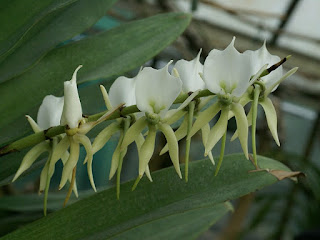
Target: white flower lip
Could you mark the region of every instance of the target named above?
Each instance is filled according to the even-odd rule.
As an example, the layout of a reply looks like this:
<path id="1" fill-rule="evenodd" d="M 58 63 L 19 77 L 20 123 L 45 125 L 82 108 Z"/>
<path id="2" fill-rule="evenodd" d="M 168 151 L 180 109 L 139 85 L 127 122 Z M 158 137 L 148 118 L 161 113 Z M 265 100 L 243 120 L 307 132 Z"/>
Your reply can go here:
<path id="1" fill-rule="evenodd" d="M 241 97 L 245 92 L 250 85 L 251 69 L 251 60 L 249 56 L 239 53 L 234 47 L 235 36 L 230 44 L 225 50 L 221 51 L 215 49 L 211 51 L 205 61 L 204 66 L 204 80 L 208 89 L 213 93 L 218 94 L 229 94 L 236 97 Z"/>
<path id="2" fill-rule="evenodd" d="M 60 121 L 63 109 L 64 101 L 64 97 L 56 97 L 52 95 L 49 95 L 44 98 L 42 103 L 40 106 L 37 117 L 37 123 L 42 130 L 52 127 L 60 125 Z"/>
<path id="3" fill-rule="evenodd" d="M 112 106 L 116 106 L 123 103 L 127 106 L 134 105 L 136 104 L 135 89 L 135 82 L 136 82 L 135 78 L 128 78 L 123 76 L 119 76 L 114 82 L 111 86 L 109 92 L 109 98 L 112 105 Z"/>
<path id="4" fill-rule="evenodd" d="M 77 128 L 80 121 L 81 121 L 82 117 L 82 110 L 81 103 L 79 97 L 76 80 L 76 76 L 78 71 L 82 66 L 81 64 L 74 72 L 74 73 L 71 80 L 69 81 L 64 82 L 64 105 L 62 114 L 61 119 L 61 125 L 67 125 L 71 128 Z"/>
<path id="5" fill-rule="evenodd" d="M 205 84 L 201 77 L 200 77 L 199 73 L 203 73 L 203 66 L 199 61 L 202 50 L 201 48 L 197 56 L 197 57 L 190 61 L 187 61 L 182 59 L 176 62 L 177 63 L 173 66 L 178 72 L 181 80 L 183 84 L 182 86 L 182 90 L 187 93 L 189 92 L 193 92 L 200 89 L 201 90 L 205 89 Z"/>
<path id="6" fill-rule="evenodd" d="M 251 59 L 251 74 L 253 75 L 257 73 L 261 68 L 263 65 L 268 64 L 268 68 L 269 67 L 276 63 L 280 61 L 280 57 L 279 57 L 275 55 L 271 55 L 268 51 L 266 47 L 266 43 L 265 41 L 261 48 L 255 51 L 249 50 L 246 51 L 242 54 L 249 56 Z M 273 92 L 277 87 L 270 89 L 282 76 L 283 72 L 283 68 L 284 67 L 280 66 L 275 70 L 273 71 L 269 74 L 261 78 L 261 80 L 266 86 L 266 88 Z"/>
<path id="7" fill-rule="evenodd" d="M 136 104 L 140 111 L 145 112 L 158 114 L 163 117 L 177 97 L 181 91 L 182 87 L 182 83 L 180 78 L 170 75 L 168 71 L 168 67 L 172 61 L 170 61 L 164 68 L 157 70 L 150 67 L 146 67 L 137 75 L 136 80 L 136 87 L 135 91 L 136 97 Z"/>

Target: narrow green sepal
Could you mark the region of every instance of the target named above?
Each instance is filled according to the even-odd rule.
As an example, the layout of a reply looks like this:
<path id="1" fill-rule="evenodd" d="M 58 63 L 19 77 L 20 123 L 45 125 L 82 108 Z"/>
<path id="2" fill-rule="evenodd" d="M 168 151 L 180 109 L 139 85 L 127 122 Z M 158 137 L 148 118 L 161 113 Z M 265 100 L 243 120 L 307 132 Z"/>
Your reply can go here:
<path id="1" fill-rule="evenodd" d="M 72 136 L 69 136 L 70 146 L 70 154 L 69 158 L 66 163 L 63 169 L 62 174 L 61 180 L 59 186 L 59 190 L 63 188 L 69 178 L 69 177 L 77 163 L 79 156 L 80 146 L 78 145 L 80 144 L 75 141 L 74 141 Z"/>
<path id="2" fill-rule="evenodd" d="M 121 151 L 121 147 L 123 136 L 123 132 L 121 129 L 121 134 L 119 140 L 119 141 L 115 150 L 112 156 L 110 171 L 109 176 L 109 180 L 113 179 L 112 178 L 116 172 L 119 165 Z M 125 147 L 124 151 L 126 152 L 127 149 Z"/>
<path id="3" fill-rule="evenodd" d="M 70 142 L 68 136 L 64 136 L 62 140 L 57 144 L 53 150 L 52 155 L 49 166 L 49 170 L 50 178 L 53 174 L 55 169 L 55 165 L 57 161 L 65 155 L 70 145 Z M 64 164 L 65 165 L 66 161 Z M 68 157 L 69 159 L 69 156 Z"/>
<path id="4" fill-rule="evenodd" d="M 210 126 L 208 122 L 207 124 L 202 127 L 201 130 L 202 138 L 203 146 L 205 146 L 207 142 L 210 131 Z M 211 150 L 208 154 L 208 156 L 211 161 L 214 166 L 215 164 L 215 163 Z"/>
<path id="5" fill-rule="evenodd" d="M 93 153 L 91 142 L 89 138 L 86 135 L 78 134 L 74 136 L 74 140 L 82 144 L 84 147 L 86 151 L 86 155 L 87 154 L 85 158 L 84 163 L 87 163 L 87 171 L 91 186 L 96 193 L 96 189 L 93 177 L 92 169 Z"/>
<path id="6" fill-rule="evenodd" d="M 28 115 L 26 115 L 26 117 L 31 127 L 35 133 L 40 132 L 42 131 L 36 122 Z"/>
<path id="7" fill-rule="evenodd" d="M 104 86 L 102 85 L 98 86 L 100 87 L 101 93 L 102 93 L 106 108 L 109 110 L 111 110 L 113 108 L 111 103 L 107 92 Z"/>
<path id="8" fill-rule="evenodd" d="M 95 153 L 102 149 L 104 145 L 108 142 L 112 135 L 119 131 L 120 127 L 118 122 L 113 122 L 115 123 L 112 123 L 104 129 L 98 134 L 94 140 L 92 145 L 93 153 Z"/>
<path id="9" fill-rule="evenodd" d="M 266 117 L 268 126 L 275 141 L 278 146 L 280 146 L 280 142 L 278 137 L 277 128 L 277 116 L 276 111 L 273 105 L 271 100 L 269 98 L 265 98 L 263 101 L 259 102 L 262 107 L 263 107 Z"/>
<path id="10" fill-rule="evenodd" d="M 205 110 L 203 112 L 199 113 L 191 129 L 190 134 L 187 138 L 191 138 L 194 135 L 206 124 L 212 119 L 213 119 L 218 112 L 219 112 L 220 108 L 219 102 L 216 102 L 213 104 Z"/>
<path id="11" fill-rule="evenodd" d="M 139 118 L 127 131 L 123 139 L 121 147 L 122 150 L 126 149 L 132 142 L 136 140 L 136 139 L 143 130 L 147 125 L 147 121 L 145 116 Z"/>
<path id="12" fill-rule="evenodd" d="M 212 149 L 215 145 L 221 138 L 223 136 L 227 129 L 228 119 L 229 109 L 223 109 L 222 108 L 220 117 L 216 124 L 213 127 L 210 132 L 208 136 L 208 139 L 205 148 L 205 156 L 209 155 L 208 154 Z"/>
<path id="13" fill-rule="evenodd" d="M 246 157 L 248 160 L 248 123 L 246 115 L 243 107 L 238 103 L 233 103 L 231 107 L 231 111 L 232 110 L 234 114 L 236 119 L 238 135 L 241 145 L 241 146 Z"/>
<path id="14" fill-rule="evenodd" d="M 49 166 L 49 161 L 47 161 L 41 172 L 40 176 L 40 180 L 38 194 L 41 194 L 45 189 L 47 181 L 47 178 Z"/>
<path id="15" fill-rule="evenodd" d="M 169 154 L 172 162 L 179 177 L 182 178 L 179 162 L 179 155 L 178 142 L 173 130 L 172 129 L 170 126 L 171 125 L 159 123 L 159 129 L 164 135 L 167 141 L 169 150 Z"/>
<path id="16" fill-rule="evenodd" d="M 136 143 L 138 153 L 138 157 L 140 160 L 140 154 L 141 148 L 145 140 L 141 133 L 140 133 L 138 137 L 137 137 L 135 141 Z M 149 166 L 147 165 L 145 173 L 146 173 L 146 175 L 150 181 L 151 182 L 153 182 L 150 171 Z"/>
<path id="17" fill-rule="evenodd" d="M 178 129 L 173 133 L 175 134 L 177 141 L 178 141 L 182 139 L 187 136 L 188 119 L 189 118 L 185 117 L 182 122 Z M 166 144 L 160 152 L 160 156 L 167 152 L 169 150 L 168 143 L 166 143 Z"/>
<path id="18" fill-rule="evenodd" d="M 151 158 L 153 154 L 155 145 L 156 129 L 156 127 L 152 125 L 149 125 L 149 131 L 147 136 L 144 142 L 141 147 L 140 153 L 139 166 L 139 176 L 142 177 Z"/>
<path id="19" fill-rule="evenodd" d="M 48 151 L 49 152 L 51 148 L 50 147 L 50 143 L 46 141 L 45 141 L 36 145 L 28 152 L 26 154 L 23 159 L 19 168 L 14 177 L 12 181 L 13 182 L 26 170 L 32 165 L 41 154 Z"/>
<path id="20" fill-rule="evenodd" d="M 252 111 L 252 105 L 247 115 L 248 128 L 249 127 L 252 125 L 252 113 L 253 109 Z M 231 138 L 230 142 L 231 141 L 234 141 L 237 137 L 238 139 L 238 130 L 237 129 Z"/>

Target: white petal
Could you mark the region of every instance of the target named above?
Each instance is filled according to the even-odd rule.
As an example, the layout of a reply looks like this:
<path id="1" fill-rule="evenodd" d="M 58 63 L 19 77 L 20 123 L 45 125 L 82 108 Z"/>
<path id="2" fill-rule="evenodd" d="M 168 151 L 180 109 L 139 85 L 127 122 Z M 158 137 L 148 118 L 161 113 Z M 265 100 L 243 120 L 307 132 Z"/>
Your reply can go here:
<path id="1" fill-rule="evenodd" d="M 251 64 L 250 57 L 246 55 L 239 53 L 234 47 L 234 43 L 235 37 L 229 45 L 225 50 L 221 51 L 215 49 L 211 51 L 205 61 L 204 66 L 204 80 L 208 89 L 213 93 L 218 94 L 224 94 L 229 93 L 237 97 L 241 97 L 245 92 L 249 86 L 249 82 L 251 75 Z"/>
<path id="2" fill-rule="evenodd" d="M 119 76 L 114 82 L 111 86 L 109 92 L 109 98 L 112 106 L 116 106 L 123 103 L 127 106 L 134 105 L 136 104 L 135 93 L 135 85 L 136 81 L 135 78 L 128 78 L 123 76 Z"/>
<path id="3" fill-rule="evenodd" d="M 269 67 L 278 62 L 281 60 L 279 56 L 271 55 L 268 51 L 266 47 L 266 46 L 265 42 L 262 47 L 259 49 L 255 51 L 248 50 L 244 52 L 244 55 L 250 56 L 251 60 L 251 73 L 252 75 L 256 74 L 263 65 L 268 64 L 268 68 Z M 267 89 L 268 89 L 276 82 L 281 78 L 283 73 L 283 69 L 281 65 L 280 67 L 260 79 L 265 83 Z M 275 86 L 275 88 L 271 90 L 273 91 L 277 88 Z"/>
<path id="4" fill-rule="evenodd" d="M 37 117 L 37 122 L 40 128 L 43 129 L 48 129 L 48 128 L 60 125 L 60 121 L 62 113 L 64 102 L 64 98 L 62 97 L 56 97 L 52 95 L 49 95 L 44 98 L 42 103 L 40 106 Z"/>
<path id="5" fill-rule="evenodd" d="M 202 49 L 201 48 L 196 58 L 190 61 L 182 60 L 177 61 L 174 67 L 178 72 L 181 80 L 183 84 L 182 86 L 182 90 L 187 93 L 188 92 L 193 92 L 200 89 L 201 90 L 205 89 L 205 84 L 199 74 L 203 72 L 203 66 L 200 62 L 199 60 Z"/>
<path id="6" fill-rule="evenodd" d="M 76 80 L 76 75 L 78 71 L 82 66 L 81 64 L 75 71 L 71 80 L 69 81 L 64 82 L 64 105 L 61 120 L 61 125 L 67 125 L 71 128 L 76 128 L 82 118 L 82 110 L 81 103 L 79 97 Z"/>
<path id="7" fill-rule="evenodd" d="M 165 67 L 159 70 L 154 69 L 150 67 L 144 68 L 138 75 L 136 81 L 136 94 L 137 106 L 141 112 L 146 112 L 159 114 L 163 117 L 170 107 L 181 91 L 182 83 L 180 79 L 169 74 L 168 69 L 168 65 L 172 62 L 169 62 Z"/>

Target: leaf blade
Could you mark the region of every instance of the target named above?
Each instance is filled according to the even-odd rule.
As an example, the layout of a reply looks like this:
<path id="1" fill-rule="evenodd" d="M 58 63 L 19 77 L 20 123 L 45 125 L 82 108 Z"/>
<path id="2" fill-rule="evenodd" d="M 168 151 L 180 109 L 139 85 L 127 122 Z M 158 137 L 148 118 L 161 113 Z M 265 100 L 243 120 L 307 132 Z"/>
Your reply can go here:
<path id="1" fill-rule="evenodd" d="M 147 179 L 143 178 L 135 191 L 131 192 L 132 181 L 122 184 L 121 189 L 121 197 L 119 201 L 115 199 L 114 188 L 108 189 L 85 199 L 81 200 L 70 206 L 24 227 L 6 236 L 1 239 L 19 239 L 23 236 L 32 239 L 46 238 L 53 236 L 63 239 L 77 239 L 81 238 L 88 239 L 93 235 L 105 238 L 116 236 L 120 233 L 137 226 L 141 227 L 144 224 L 153 220 L 163 218 L 173 214 L 178 214 L 195 208 L 212 206 L 230 199 L 234 199 L 279 181 L 267 171 L 253 172 L 247 173 L 256 167 L 241 154 L 225 156 L 224 163 L 218 176 L 214 177 L 214 168 L 209 160 L 202 160 L 190 163 L 189 168 L 190 178 L 188 184 L 178 179 L 172 167 L 158 171 L 153 174 L 154 183 L 149 183 Z M 263 157 L 259 157 L 259 163 L 265 168 L 289 171 L 289 169 L 281 163 L 274 160 Z M 86 219 L 86 224 L 83 224 L 83 219 Z"/>

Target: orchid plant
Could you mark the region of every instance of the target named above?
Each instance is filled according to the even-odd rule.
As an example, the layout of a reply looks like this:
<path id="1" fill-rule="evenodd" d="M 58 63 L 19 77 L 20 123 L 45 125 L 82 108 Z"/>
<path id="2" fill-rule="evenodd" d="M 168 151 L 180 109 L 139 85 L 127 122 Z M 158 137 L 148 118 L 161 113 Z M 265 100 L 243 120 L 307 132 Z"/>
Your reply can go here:
<path id="1" fill-rule="evenodd" d="M 77 190 L 75 176 L 77 163 L 79 158 L 80 143 L 84 146 L 87 155 L 84 162 L 87 166 L 88 174 L 92 188 L 96 191 L 92 170 L 93 155 L 101 149 L 115 133 L 120 132 L 120 139 L 112 157 L 109 180 L 117 173 L 117 198 L 120 194 L 120 176 L 124 157 L 130 144 L 135 141 L 139 157 L 139 173 L 133 188 L 134 190 L 144 174 L 152 181 L 148 164 L 154 152 L 156 135 L 158 131 L 163 133 L 167 142 L 160 155 L 168 151 L 176 172 L 181 179 L 178 141 L 186 136 L 185 180 L 188 181 L 188 164 L 191 139 L 200 129 L 205 150 L 204 155 L 209 157 L 215 165 L 211 151 L 222 137 L 222 146 L 215 176 L 219 170 L 223 160 L 228 122 L 230 118 L 235 117 L 237 124 L 237 130 L 232 139 L 239 138 L 245 157 L 249 158 L 248 147 L 248 127 L 252 124 L 253 155 L 257 166 L 255 135 L 255 131 L 258 103 L 262 106 L 265 112 L 269 128 L 277 144 L 280 145 L 277 133 L 277 116 L 269 94 L 274 91 L 281 82 L 295 72 L 297 68 L 292 69 L 283 75 L 282 65 L 286 59 L 271 55 L 267 50 L 265 43 L 259 50 L 240 53 L 234 47 L 235 37 L 224 51 L 214 49 L 210 52 L 203 65 L 200 62 L 201 49 L 196 58 L 190 61 L 182 60 L 177 61 L 170 74 L 169 69 L 172 60 L 163 68 L 158 70 L 150 67 L 142 68 L 134 79 L 121 76 L 115 80 L 108 93 L 102 84 L 100 87 L 107 111 L 91 119 L 82 115 L 82 109 L 77 87 L 76 76 L 82 65 L 75 70 L 71 80 L 64 83 L 64 97 L 59 98 L 52 96 L 46 96 L 38 112 L 37 124 L 29 115 L 27 118 L 34 132 L 60 125 L 64 126 L 64 133 L 39 143 L 32 148 L 25 156 L 13 180 L 14 181 L 44 152 L 49 152 L 49 157 L 41 173 L 39 192 L 45 191 L 47 196 L 51 178 L 53 174 L 56 163 L 61 159 L 64 165 L 59 189 L 63 188 L 69 179 L 70 186 L 65 202 L 67 202 L 73 190 L 77 196 Z M 111 119 L 116 119 L 98 134 L 92 142 L 86 135 L 93 127 L 102 122 Z M 219 121 L 210 129 L 209 122 L 220 112 Z M 174 132 L 172 125 L 182 119 L 181 126 Z M 252 102 L 250 112 L 246 115 L 244 108 L 250 102 Z M 203 109 L 213 97 L 217 100 L 207 108 Z M 172 108 L 173 103 L 180 103 L 179 108 Z M 44 208 L 46 213 L 46 196 Z"/>

